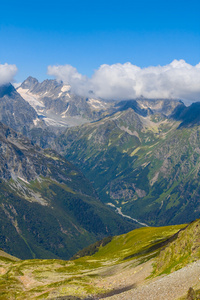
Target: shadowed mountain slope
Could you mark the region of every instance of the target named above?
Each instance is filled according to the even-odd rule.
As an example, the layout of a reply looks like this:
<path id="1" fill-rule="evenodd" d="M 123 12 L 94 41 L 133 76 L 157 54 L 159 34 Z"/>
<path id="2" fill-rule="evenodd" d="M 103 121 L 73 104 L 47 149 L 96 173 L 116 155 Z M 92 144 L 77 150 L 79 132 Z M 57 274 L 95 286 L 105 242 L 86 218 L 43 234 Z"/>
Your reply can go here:
<path id="1" fill-rule="evenodd" d="M 78 250 L 98 239 L 121 232 L 125 232 L 138 226 L 133 223 L 119 216 L 101 202 L 98 198 L 92 186 L 89 182 L 77 168 L 55 152 L 51 150 L 43 150 L 37 146 L 34 146 L 28 139 L 12 130 L 8 127 L 0 123 L 0 227 L 1 229 L 0 236 L 2 248 L 11 254 L 23 258 L 59 258 L 69 258 Z"/>
<path id="2" fill-rule="evenodd" d="M 29 130 L 33 127 L 34 127 L 36 123 L 40 124 L 40 126 L 42 126 L 42 122 L 38 119 L 38 116 L 36 112 L 28 102 L 24 100 L 11 84 L 7 84 L 7 85 L 0 86 L 0 121 L 10 127 L 17 131 L 19 131 L 25 134 L 26 134 L 27 130 Z"/>
<path id="3" fill-rule="evenodd" d="M 181 121 L 179 128 L 184 127 L 192 127 L 196 125 L 200 125 L 200 102 L 197 102 L 192 104 L 188 107 L 181 106 L 176 108 L 171 117 L 175 119 L 176 120 Z"/>

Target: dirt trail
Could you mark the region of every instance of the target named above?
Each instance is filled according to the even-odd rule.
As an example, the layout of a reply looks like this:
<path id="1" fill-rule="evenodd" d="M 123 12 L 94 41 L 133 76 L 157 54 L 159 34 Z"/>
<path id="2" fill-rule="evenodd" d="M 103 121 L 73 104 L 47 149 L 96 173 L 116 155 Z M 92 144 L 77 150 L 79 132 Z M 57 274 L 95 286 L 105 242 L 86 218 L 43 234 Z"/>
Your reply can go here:
<path id="1" fill-rule="evenodd" d="M 180 297 L 185 295 L 190 287 L 200 286 L 200 260 L 193 263 L 169 275 L 165 276 L 161 278 L 159 277 L 154 281 L 146 285 L 142 285 L 125 292 L 109 297 L 105 297 L 106 299 L 117 300 L 149 300 L 174 300 Z M 134 284 L 134 282 L 131 283 Z"/>

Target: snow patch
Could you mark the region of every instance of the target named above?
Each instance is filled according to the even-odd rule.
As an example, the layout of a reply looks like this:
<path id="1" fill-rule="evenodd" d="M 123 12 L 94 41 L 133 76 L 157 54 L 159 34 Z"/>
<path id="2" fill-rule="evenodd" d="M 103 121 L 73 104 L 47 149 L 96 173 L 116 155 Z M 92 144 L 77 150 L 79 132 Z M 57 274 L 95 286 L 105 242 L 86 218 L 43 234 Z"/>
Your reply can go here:
<path id="1" fill-rule="evenodd" d="M 98 109 L 106 108 L 104 104 L 99 100 L 91 98 L 89 100 L 88 98 L 88 102 L 93 108 Z"/>
<path id="2" fill-rule="evenodd" d="M 71 86 L 69 85 L 63 85 L 63 87 L 61 89 L 62 92 L 66 92 L 70 90 L 71 88 Z"/>
<path id="3" fill-rule="evenodd" d="M 68 106 L 66 110 L 66 112 L 65 110 L 62 114 L 61 112 L 62 119 L 63 117 L 64 119 L 67 112 L 68 111 L 70 106 Z"/>
<path id="4" fill-rule="evenodd" d="M 66 97 L 67 95 L 70 99 L 71 97 L 69 93 L 65 93 L 68 92 L 69 92 L 71 87 L 66 85 L 64 85 L 61 89 L 61 91 L 58 96 L 59 97 L 61 97 L 63 94 L 64 92 Z"/>
<path id="5" fill-rule="evenodd" d="M 68 125 L 66 123 L 58 120 L 59 121 L 49 118 L 45 118 L 42 120 L 44 120 L 47 126 L 54 126 L 61 127 L 65 127 Z"/>
<path id="6" fill-rule="evenodd" d="M 29 184 L 29 182 L 23 178 L 19 176 L 18 177 L 19 179 L 28 184 Z"/>
<path id="7" fill-rule="evenodd" d="M 39 96 L 31 93 L 29 90 L 30 89 L 24 89 L 20 87 L 20 88 L 17 89 L 17 91 L 21 96 L 24 99 L 37 111 L 38 107 L 43 108 L 44 106 L 44 104 L 39 101 Z"/>
<path id="8" fill-rule="evenodd" d="M 139 103 L 140 108 L 145 109 L 149 108 L 148 107 L 148 106 L 141 103 Z"/>
<path id="9" fill-rule="evenodd" d="M 34 125 L 37 126 L 37 125 L 40 121 L 39 118 L 35 118 L 37 119 L 33 120 Z"/>

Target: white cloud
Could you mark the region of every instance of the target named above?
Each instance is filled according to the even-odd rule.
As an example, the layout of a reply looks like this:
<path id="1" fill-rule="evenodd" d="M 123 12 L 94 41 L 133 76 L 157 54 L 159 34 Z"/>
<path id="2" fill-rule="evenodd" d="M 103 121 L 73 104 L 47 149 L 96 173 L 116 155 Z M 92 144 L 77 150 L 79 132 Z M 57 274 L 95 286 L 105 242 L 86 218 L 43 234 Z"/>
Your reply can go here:
<path id="1" fill-rule="evenodd" d="M 91 96 L 91 91 L 93 91 L 93 97 L 108 99 L 115 99 L 119 100 L 126 99 L 131 99 L 142 96 L 148 98 L 178 98 L 183 100 L 200 101 L 200 63 L 195 66 L 188 64 L 183 60 L 175 60 L 166 66 L 152 66 L 145 68 L 141 68 L 128 62 L 124 64 L 119 63 L 111 65 L 101 65 L 99 69 L 95 71 L 91 78 L 78 73 L 77 69 L 69 65 L 61 66 L 48 66 L 48 74 L 55 76 L 55 78 L 71 85 L 71 88 L 73 92 L 82 96 Z"/>
<path id="2" fill-rule="evenodd" d="M 0 64 L 0 85 L 2 85 L 13 81 L 13 78 L 17 72 L 17 69 L 16 65 L 8 65 L 7 63 L 5 64 Z"/>

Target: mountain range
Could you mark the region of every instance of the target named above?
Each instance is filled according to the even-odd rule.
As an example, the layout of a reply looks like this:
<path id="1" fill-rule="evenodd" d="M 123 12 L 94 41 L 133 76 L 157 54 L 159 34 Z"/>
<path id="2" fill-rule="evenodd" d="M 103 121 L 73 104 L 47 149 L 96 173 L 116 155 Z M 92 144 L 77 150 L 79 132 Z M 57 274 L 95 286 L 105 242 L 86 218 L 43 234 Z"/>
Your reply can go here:
<path id="1" fill-rule="evenodd" d="M 181 100 L 140 98 L 120 101 L 79 97 L 72 93 L 70 85 L 52 80 L 46 80 L 41 83 L 33 77 L 28 77 L 16 90 L 10 83 L 0 87 L 0 287 L 0 299 L 72 299 L 76 300 L 91 299 L 182 299 L 198 299 L 200 292 L 199 278 L 200 238 L 200 187 L 199 183 L 200 167 L 200 103 L 194 103 L 187 108 Z"/>
<path id="2" fill-rule="evenodd" d="M 45 80 L 41 83 L 36 79 L 32 77 L 28 77 L 17 89 L 17 92 L 34 108 L 37 113 L 44 121 L 48 126 L 59 127 L 65 127 L 77 125 L 85 123 L 89 121 L 93 121 L 99 119 L 103 114 L 108 112 L 114 105 L 113 101 L 108 102 L 108 101 L 90 98 L 86 98 L 78 96 L 72 93 L 70 85 L 67 85 L 62 82 L 58 82 L 55 80 Z"/>
<path id="3" fill-rule="evenodd" d="M 123 233 L 139 226 L 163 225 L 188 223 L 200 216 L 199 190 L 200 146 L 199 136 L 200 106 L 198 102 L 186 107 L 181 100 L 163 99 L 146 99 L 142 97 L 138 99 L 119 101 L 107 101 L 103 99 L 84 98 L 71 93 L 70 86 L 54 80 L 46 80 L 41 83 L 33 77 L 29 77 L 16 89 L 10 84 L 1 86 L 0 93 L 1 171 L 1 219 L 3 248 L 11 254 L 23 258 L 40 257 L 68 258 L 87 245 L 106 236 Z M 14 247 L 13 242 L 18 236 L 20 242 Z"/>
<path id="4" fill-rule="evenodd" d="M 81 126 L 69 128 L 57 138 L 57 149 L 68 159 L 76 164 L 93 184 L 103 202 L 119 210 L 123 213 L 150 225 L 158 225 L 175 224 L 192 221 L 200 216 L 199 188 L 200 148 L 199 132 L 200 108 L 199 103 L 194 103 L 189 107 L 185 107 L 183 103 L 170 101 L 159 101 L 160 108 L 162 103 L 166 103 L 167 112 L 153 110 L 152 106 L 156 107 L 156 101 L 146 101 L 148 108 L 138 109 L 142 102 L 136 102 L 130 101 L 119 111 L 96 122 L 85 124 Z"/>

